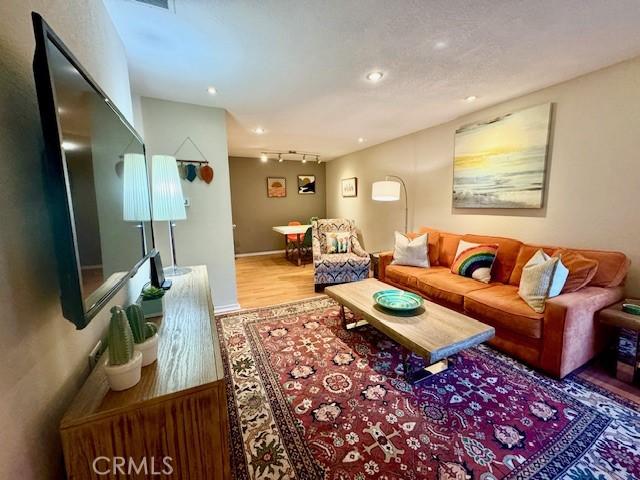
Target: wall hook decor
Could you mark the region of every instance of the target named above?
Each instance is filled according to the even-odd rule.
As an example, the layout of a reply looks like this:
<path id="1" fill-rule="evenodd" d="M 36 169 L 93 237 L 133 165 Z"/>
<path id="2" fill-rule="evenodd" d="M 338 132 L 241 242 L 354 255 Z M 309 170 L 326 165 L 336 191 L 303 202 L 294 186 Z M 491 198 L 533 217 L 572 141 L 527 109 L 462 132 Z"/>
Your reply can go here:
<path id="1" fill-rule="evenodd" d="M 199 178 L 208 184 L 214 179 L 214 172 L 207 159 L 191 137 L 187 136 L 180 145 L 174 154 L 179 165 L 180 177 L 192 182 L 197 178 Z M 177 155 L 186 142 L 190 142 L 199 154 L 202 160 L 188 160 L 178 159 Z"/>

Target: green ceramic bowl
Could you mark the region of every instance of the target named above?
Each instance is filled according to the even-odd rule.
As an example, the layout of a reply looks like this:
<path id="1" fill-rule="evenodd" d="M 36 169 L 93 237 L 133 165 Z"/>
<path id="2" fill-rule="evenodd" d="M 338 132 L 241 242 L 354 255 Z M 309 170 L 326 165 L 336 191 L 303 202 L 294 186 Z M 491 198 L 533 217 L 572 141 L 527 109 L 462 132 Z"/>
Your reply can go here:
<path id="1" fill-rule="evenodd" d="M 374 294 L 373 298 L 377 304 L 386 309 L 401 312 L 406 312 L 414 310 L 422 306 L 423 301 L 422 297 L 412 293 L 400 290 L 382 290 Z"/>
<path id="2" fill-rule="evenodd" d="M 633 304 L 629 303 L 624 303 L 622 308 L 624 312 L 635 315 L 640 315 L 640 305 Z"/>

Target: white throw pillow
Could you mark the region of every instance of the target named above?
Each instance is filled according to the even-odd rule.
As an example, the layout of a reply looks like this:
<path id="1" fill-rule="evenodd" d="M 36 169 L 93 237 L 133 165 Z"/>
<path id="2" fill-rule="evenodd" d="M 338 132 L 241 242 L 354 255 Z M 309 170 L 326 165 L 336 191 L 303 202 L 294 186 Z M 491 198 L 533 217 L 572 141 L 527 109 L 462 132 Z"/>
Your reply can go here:
<path id="1" fill-rule="evenodd" d="M 546 299 L 554 297 L 559 295 L 567 279 L 569 271 L 563 264 L 559 257 L 550 257 L 541 248 L 533 256 L 524 267 L 519 287 L 518 294 L 533 310 L 539 313 L 544 312 Z"/>
<path id="2" fill-rule="evenodd" d="M 395 243 L 392 264 L 421 267 L 430 268 L 428 257 L 427 234 L 421 235 L 411 240 L 406 236 L 399 232 L 395 232 Z"/>

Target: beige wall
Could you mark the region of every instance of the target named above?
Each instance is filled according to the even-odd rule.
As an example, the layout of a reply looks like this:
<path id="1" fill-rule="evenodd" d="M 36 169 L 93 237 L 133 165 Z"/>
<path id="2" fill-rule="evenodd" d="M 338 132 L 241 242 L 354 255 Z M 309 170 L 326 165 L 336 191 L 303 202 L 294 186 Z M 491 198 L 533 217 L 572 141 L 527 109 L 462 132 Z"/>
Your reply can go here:
<path id="1" fill-rule="evenodd" d="M 199 106 L 143 97 L 141 101 L 141 107 L 148 158 L 155 154 L 173 154 L 188 135 L 209 161 L 214 171 L 214 179 L 209 185 L 197 178 L 194 182 L 182 181 L 183 194 L 190 199 L 191 206 L 187 208 L 187 220 L 176 222 L 175 236 L 177 260 L 180 265 L 207 265 L 214 304 L 218 312 L 237 307 L 232 227 L 225 111 L 217 108 Z M 170 254 L 167 227 L 169 222 L 157 222 L 154 227 L 156 243 L 167 266 L 170 262 Z M 194 160 L 201 158 L 197 152 L 188 142 L 180 151 L 179 158 Z"/>
<path id="2" fill-rule="evenodd" d="M 43 144 L 32 70 L 34 44 L 30 14 L 33 9 L 40 12 L 127 117 L 131 119 L 131 103 L 127 63 L 123 46 L 101 0 L 51 0 L 43 1 L 3 0 L 0 4 L 0 147 L 0 278 L 0 353 L 0 479 L 42 479 L 63 478 L 63 467 L 58 430 L 59 420 L 88 373 L 87 355 L 104 331 L 108 317 L 108 306 L 83 331 L 76 331 L 74 326 L 62 317 L 60 305 L 49 220 L 43 186 L 47 180 L 41 176 L 41 159 Z M 112 302 L 124 303 L 140 287 L 130 284 L 131 291 L 121 291 Z M 141 272 L 138 281 L 148 272 Z"/>
<path id="3" fill-rule="evenodd" d="M 371 200 L 371 183 L 387 174 L 397 174 L 407 179 L 410 202 L 410 228 L 427 225 L 452 231 L 493 234 L 514 237 L 525 241 L 623 251 L 632 259 L 632 269 L 627 283 L 630 294 L 640 295 L 640 79 L 640 57 L 492 107 L 439 126 L 427 129 L 333 160 L 327 164 L 327 215 L 354 218 L 362 230 L 366 247 L 373 250 L 391 248 L 394 229 L 403 229 L 402 203 L 379 203 Z M 538 211 L 518 210 L 514 211 L 454 210 L 452 206 L 452 163 L 455 129 L 462 125 L 544 102 L 553 102 L 555 106 L 553 137 L 549 170 L 546 208 Z M 340 178 L 358 176 L 361 188 L 357 199 L 341 199 L 339 187 Z"/>
<path id="4" fill-rule="evenodd" d="M 274 225 L 286 225 L 289 221 L 296 220 L 304 224 L 313 216 L 324 217 L 326 205 L 325 192 L 325 165 L 309 162 L 303 164 L 297 161 L 285 161 L 281 163 L 274 159 L 264 164 L 257 158 L 229 157 L 233 218 L 235 226 L 234 239 L 236 254 L 280 250 L 284 248 L 283 236 L 271 231 Z M 286 177 L 287 196 L 283 198 L 267 198 L 266 177 Z M 297 193 L 297 177 L 298 175 L 308 174 L 316 176 L 316 194 L 301 195 Z"/>

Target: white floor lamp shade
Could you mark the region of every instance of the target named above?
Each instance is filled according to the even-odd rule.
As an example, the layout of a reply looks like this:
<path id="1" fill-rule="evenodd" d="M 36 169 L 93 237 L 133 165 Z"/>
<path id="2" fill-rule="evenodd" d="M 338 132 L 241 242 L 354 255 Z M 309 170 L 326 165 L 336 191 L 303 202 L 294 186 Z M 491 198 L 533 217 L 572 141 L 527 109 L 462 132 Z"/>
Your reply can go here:
<path id="1" fill-rule="evenodd" d="M 373 183 L 372 188 L 372 199 L 376 201 L 398 201 L 400 198 L 400 192 L 401 184 L 396 181 L 390 181 L 387 180 L 383 181 L 378 181 Z"/>
<path id="2" fill-rule="evenodd" d="M 154 221 L 168 221 L 169 225 L 169 233 L 171 245 L 172 266 L 167 269 L 168 275 L 180 275 L 188 272 L 191 269 L 178 268 L 176 264 L 175 239 L 173 230 L 174 226 L 173 221 L 186 219 L 186 213 L 176 158 L 172 156 L 164 155 L 154 155 L 152 158 L 152 191 L 153 217 Z"/>
<path id="3" fill-rule="evenodd" d="M 386 202 L 399 201 L 401 198 L 401 187 L 404 191 L 405 203 L 405 214 L 404 231 L 407 232 L 408 228 L 408 196 L 405 182 L 402 178 L 394 175 L 387 175 L 384 181 L 377 181 L 372 183 L 372 199 L 375 201 L 381 201 Z M 390 180 L 390 178 L 397 179 L 395 180 Z"/>
<path id="4" fill-rule="evenodd" d="M 149 197 L 149 188 L 145 158 L 143 154 L 135 153 L 124 153 L 123 186 L 123 219 L 128 222 L 135 222 L 140 232 L 141 242 L 141 253 L 143 257 L 148 252 L 144 230 L 143 223 L 151 220 L 151 215 Z"/>

